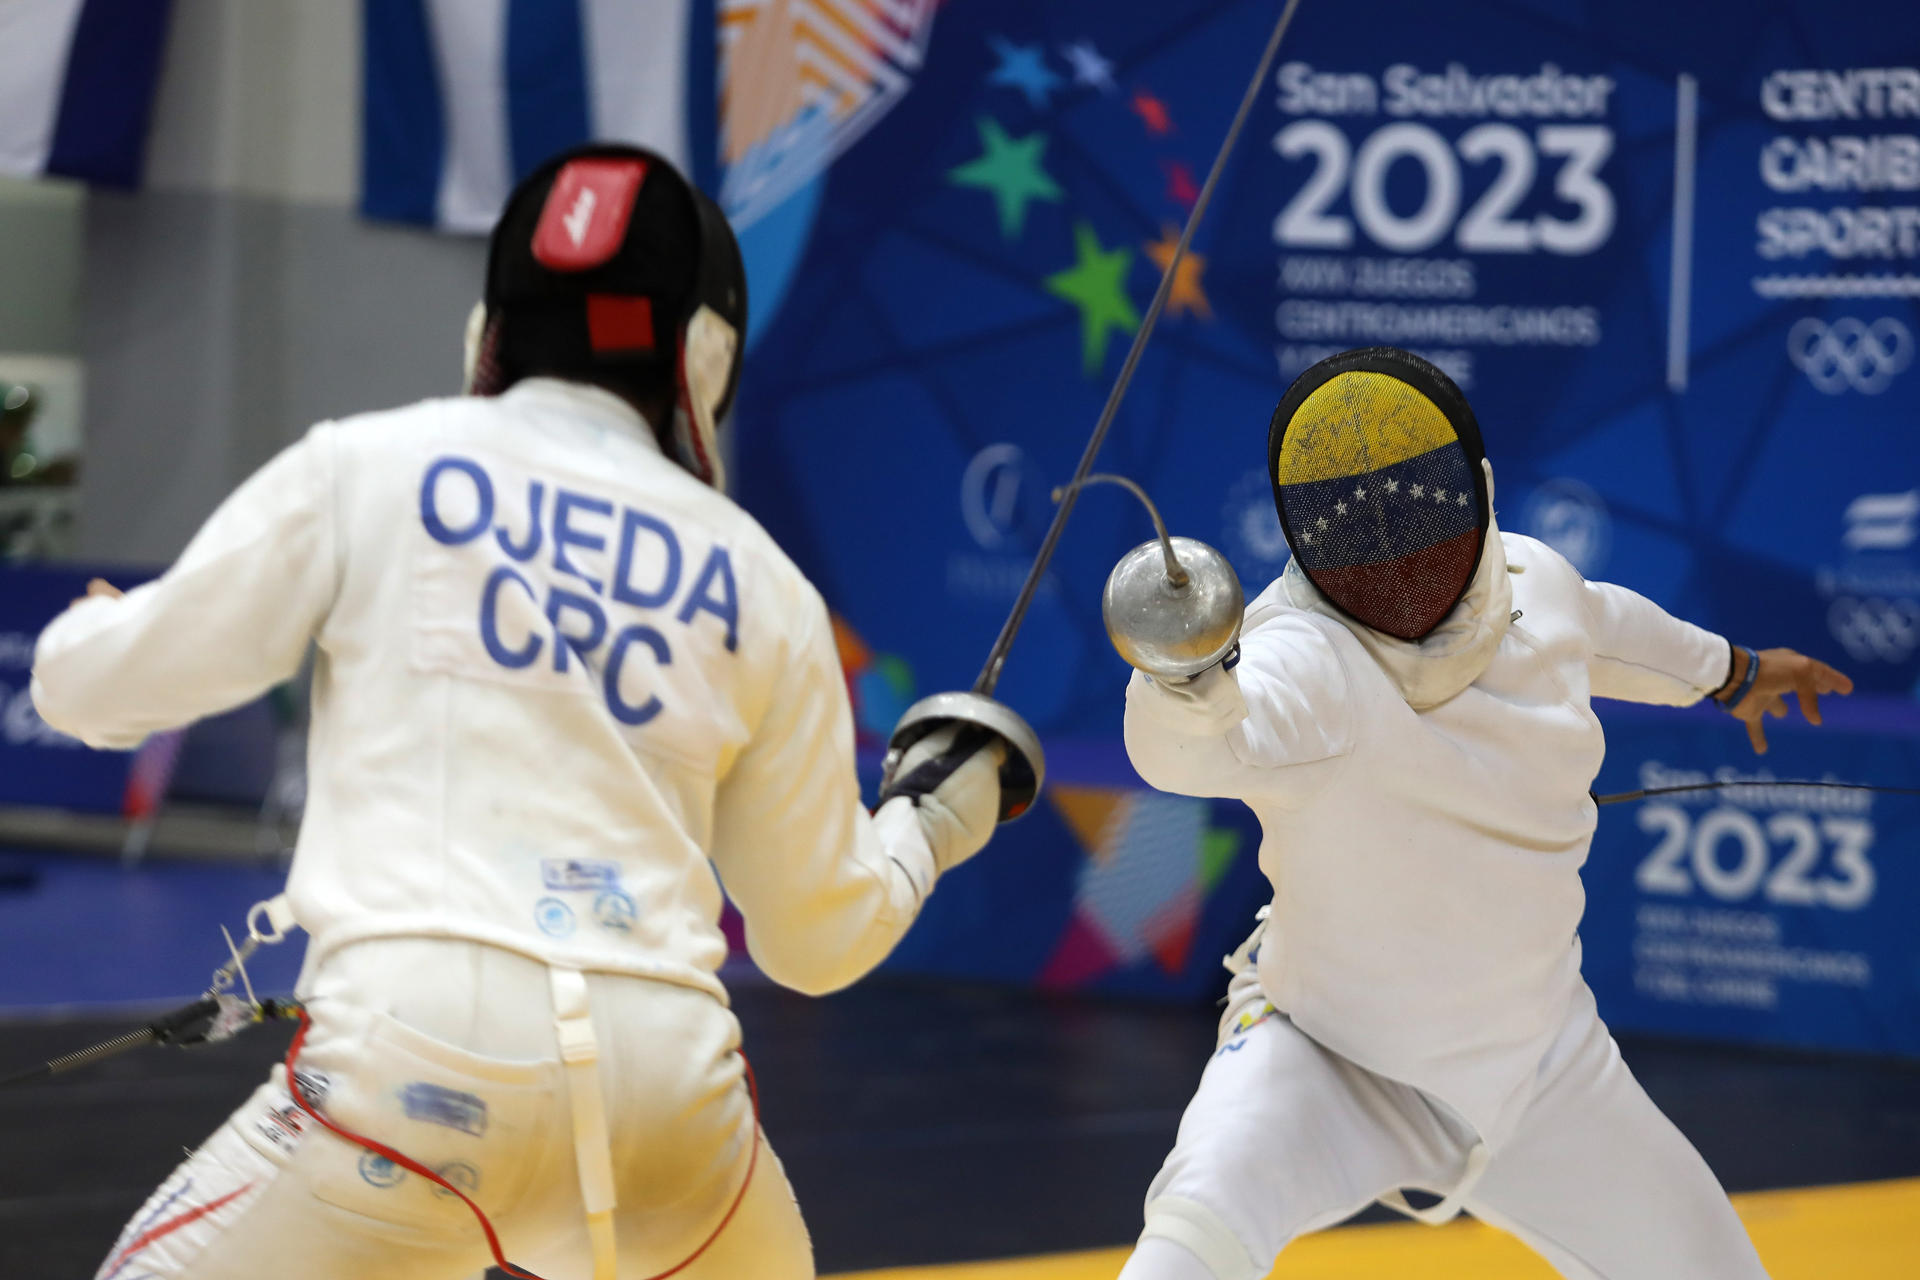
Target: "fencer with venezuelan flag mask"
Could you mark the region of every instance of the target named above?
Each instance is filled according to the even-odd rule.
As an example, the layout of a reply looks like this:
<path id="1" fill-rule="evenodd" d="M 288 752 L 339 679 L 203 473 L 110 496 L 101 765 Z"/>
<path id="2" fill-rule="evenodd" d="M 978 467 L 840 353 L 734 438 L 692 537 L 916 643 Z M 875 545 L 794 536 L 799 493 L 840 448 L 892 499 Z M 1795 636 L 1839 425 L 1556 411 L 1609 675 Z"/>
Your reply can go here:
<path id="1" fill-rule="evenodd" d="M 1605 749 L 1592 698 L 1688 705 L 1711 695 L 1744 720 L 1761 750 L 1760 720 L 1795 693 L 1811 719 L 1818 693 L 1851 690 L 1844 675 L 1787 649 L 1742 650 L 1618 586 L 1588 581 L 1544 543 L 1498 531 L 1478 424 L 1460 391 L 1437 368 L 1405 351 L 1375 347 L 1323 360 L 1291 386 L 1270 423 L 1268 464 L 1293 560 L 1244 614 L 1239 659 L 1183 680 L 1136 672 L 1127 690 L 1125 742 L 1140 776 L 1164 791 L 1243 800 L 1262 821 L 1261 863 L 1275 895 L 1237 956 L 1219 1043 L 1147 1200 L 1145 1229 L 1122 1280 L 1258 1280 L 1295 1236 L 1336 1223 L 1375 1200 L 1435 1223 L 1465 1210 L 1516 1235 L 1568 1277 L 1583 1280 L 1760 1280 L 1765 1271 L 1713 1174 L 1627 1072 L 1580 974 L 1581 870 L 1597 818 L 1589 790 Z M 1415 1209 L 1409 1187 L 1441 1198 Z"/>
<path id="2" fill-rule="evenodd" d="M 720 491 L 715 428 L 733 391 L 746 301 L 738 251 L 719 211 L 657 155 L 599 145 L 559 156 L 520 185 L 495 234 L 468 395 L 318 425 L 239 488 L 156 583 L 79 601 L 41 636 L 32 695 L 47 721 L 97 747 L 129 747 L 151 732 L 235 705 L 292 676 L 316 642 L 309 799 L 285 899 L 311 940 L 298 988 L 313 1020 L 291 1080 L 282 1068 L 136 1214 L 99 1273 L 104 1277 L 466 1280 L 494 1256 L 455 1190 L 483 1210 L 514 1263 L 549 1277 L 680 1275 L 789 1280 L 813 1275 L 809 1241 L 783 1172 L 759 1134 L 722 982 L 721 881 L 745 917 L 751 954 L 774 980 L 809 993 L 844 987 L 882 960 L 943 874 L 983 846 L 999 813 L 998 745 L 940 730 L 915 743 L 871 816 L 859 798 L 848 697 L 823 599 L 760 527 Z M 319 1116 L 410 1161 L 320 1128 Z"/>

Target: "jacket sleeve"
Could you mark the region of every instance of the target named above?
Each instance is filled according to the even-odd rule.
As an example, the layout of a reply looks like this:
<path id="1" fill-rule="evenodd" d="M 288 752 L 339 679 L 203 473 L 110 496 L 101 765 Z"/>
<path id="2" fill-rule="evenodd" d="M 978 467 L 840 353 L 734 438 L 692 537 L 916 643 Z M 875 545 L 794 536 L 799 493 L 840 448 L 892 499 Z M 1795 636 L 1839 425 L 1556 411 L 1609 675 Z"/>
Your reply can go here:
<path id="1" fill-rule="evenodd" d="M 37 645 L 31 692 L 37 711 L 49 724 L 95 747 L 125 750 L 149 735 L 246 702 L 295 674 L 337 594 L 339 552 L 334 520 L 331 428 L 323 424 L 277 456 L 223 502 L 164 576 L 115 598 L 89 597 L 70 607 L 45 628 Z"/>
<path id="2" fill-rule="evenodd" d="M 1128 685 L 1124 732 L 1128 756 L 1142 779 L 1158 790 L 1199 797 L 1240 798 L 1279 796 L 1309 784 L 1306 772 L 1293 768 L 1348 754 L 1353 747 L 1353 722 L 1344 667 L 1330 640 L 1302 616 L 1290 611 L 1261 622 L 1242 635 L 1240 661 L 1231 671 L 1216 667 L 1183 684 L 1162 684 L 1136 671 Z"/>
<path id="3" fill-rule="evenodd" d="M 1628 589 L 1607 583 L 1587 582 L 1582 585 L 1582 600 L 1594 648 L 1588 665 L 1593 696 L 1668 705 L 1690 705 L 1721 686 L 1728 675 L 1731 653 L 1729 643 L 1723 638 L 1669 614 L 1648 599 Z"/>
<path id="4" fill-rule="evenodd" d="M 812 995 L 836 990 L 858 979 L 886 957 L 914 920 L 939 873 L 910 799 L 898 798 L 870 817 L 861 801 L 855 768 L 853 719 L 843 674 L 824 604 L 809 591 L 795 645 L 787 655 L 762 721 L 724 779 L 717 794 L 712 859 L 745 921 L 750 954 L 764 972 L 781 984 Z"/>

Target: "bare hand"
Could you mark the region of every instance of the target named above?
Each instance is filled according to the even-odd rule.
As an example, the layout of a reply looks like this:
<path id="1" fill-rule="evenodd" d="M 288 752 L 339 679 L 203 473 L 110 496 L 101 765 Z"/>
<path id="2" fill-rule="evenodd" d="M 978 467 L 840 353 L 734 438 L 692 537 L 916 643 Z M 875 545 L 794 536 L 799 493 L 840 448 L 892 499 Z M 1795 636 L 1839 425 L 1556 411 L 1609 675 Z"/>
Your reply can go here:
<path id="1" fill-rule="evenodd" d="M 1729 711 L 1745 723 L 1754 752 L 1764 755 L 1768 749 L 1763 724 L 1766 715 L 1783 718 L 1787 715 L 1786 696 L 1794 695 L 1806 720 L 1813 725 L 1821 723 L 1818 701 L 1819 694 L 1851 694 L 1854 685 L 1850 678 L 1832 667 L 1787 648 L 1774 648 L 1759 652 L 1759 672 L 1749 693 Z M 1744 677 L 1747 659 L 1744 652 L 1737 651 L 1735 688 Z"/>
<path id="2" fill-rule="evenodd" d="M 118 598 L 122 596 L 123 592 L 103 579 L 96 578 L 89 581 L 85 595 L 75 598 L 72 603 L 76 605 L 89 598 L 97 597 Z"/>

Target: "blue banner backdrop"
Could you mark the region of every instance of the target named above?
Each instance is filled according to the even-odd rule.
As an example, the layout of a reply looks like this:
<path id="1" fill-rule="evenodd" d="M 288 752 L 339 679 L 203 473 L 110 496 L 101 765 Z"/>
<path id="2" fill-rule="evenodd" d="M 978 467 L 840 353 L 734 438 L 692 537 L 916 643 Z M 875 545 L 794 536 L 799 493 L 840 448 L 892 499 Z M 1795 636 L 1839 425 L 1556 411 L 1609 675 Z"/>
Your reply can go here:
<path id="1" fill-rule="evenodd" d="M 1494 461 L 1502 526 L 1545 538 L 1582 567 L 1747 643 L 1792 645 L 1844 667 L 1867 697 L 1909 701 L 1920 673 L 1920 462 L 1914 302 L 1920 286 L 1920 29 L 1894 4 L 1522 0 L 1442 6 L 1394 0 L 1353 7 L 1307 0 L 1225 176 L 1100 462 L 1147 485 L 1175 530 L 1220 545 L 1256 592 L 1287 558 L 1263 468 L 1268 416 L 1290 378 L 1331 351 L 1383 342 L 1414 348 L 1449 370 L 1474 402 Z M 818 583 L 841 616 L 863 733 L 880 736 L 912 696 L 972 682 L 1052 513 L 1047 491 L 1069 476 L 1280 5 L 1274 1 L 967 1 L 942 7 L 910 92 L 826 176 L 783 271 L 787 300 L 757 330 L 738 416 L 740 495 Z M 1872 904 L 1803 876 L 1808 826 L 1829 863 L 1861 837 L 1838 810 L 1726 799 L 1607 813 L 1592 870 L 1588 947 L 1607 1011 L 1627 1025 L 1919 1052 L 1920 971 L 1894 925 L 1916 902 L 1898 859 L 1920 856 L 1907 808 L 1876 800 Z M 1047 737 L 1067 787 L 1133 789 L 1126 820 L 1080 811 L 1081 850 L 1126 840 L 1099 824 L 1162 822 L 1180 868 L 1205 867 L 1205 833 L 1240 821 L 1215 812 L 1180 828 L 1132 778 L 1117 747 L 1124 671 L 1104 640 L 1097 601 L 1108 567 L 1151 531 L 1133 503 L 1101 489 L 1083 499 L 1007 667 L 1000 692 Z M 1871 954 L 1865 987 L 1778 977 L 1774 1003 L 1706 1001 L 1698 972 L 1621 958 L 1706 945 L 1729 893 L 1754 873 L 1753 830 L 1765 841 L 1759 914 L 1780 922 L 1776 948 Z M 1868 728 L 1809 737 L 1767 759 L 1774 770 L 1915 781 L 1913 721 L 1864 713 Z M 1609 773 L 1644 765 L 1707 772 L 1757 763 L 1727 725 L 1609 717 L 1619 727 Z M 1121 973 L 1151 975 L 1150 882 L 1096 884 L 1090 856 L 1071 889 Z M 1024 910 L 971 920 L 939 900 L 900 960 L 1003 969 Z M 1077 803 L 1057 792 L 1052 808 L 1000 837 L 1019 849 L 966 870 L 1013 899 L 1055 881 L 1039 830 Z M 1657 840 L 1663 869 L 1719 857 L 1719 871 L 1633 878 Z M 1204 910 L 1196 957 L 1238 937 Z"/>
<path id="2" fill-rule="evenodd" d="M 132 752 L 95 751 L 48 726 L 34 710 L 30 690 L 34 646 L 42 628 L 85 591 L 89 578 L 104 575 L 122 587 L 137 585 L 152 573 L 129 574 L 125 569 L 107 571 L 0 564 L 0 804 L 59 808 L 108 813 L 120 813 L 127 788 Z"/>
<path id="3" fill-rule="evenodd" d="M 1588 911 L 1582 928 L 1586 973 L 1612 1026 L 1646 1031 L 1920 1056 L 1920 939 L 1912 925 L 1920 894 L 1920 797 L 1769 785 L 1769 778 L 1834 779 L 1910 787 L 1920 781 L 1920 706 L 1885 702 L 1833 705 L 1822 728 L 1782 725 L 1769 730 L 1771 749 L 1762 762 L 1746 750 L 1744 729 L 1718 713 L 1608 710 L 1609 759 L 1599 782 L 1602 791 L 1730 779 L 1757 785 L 1681 794 L 1603 808 L 1587 871 Z"/>

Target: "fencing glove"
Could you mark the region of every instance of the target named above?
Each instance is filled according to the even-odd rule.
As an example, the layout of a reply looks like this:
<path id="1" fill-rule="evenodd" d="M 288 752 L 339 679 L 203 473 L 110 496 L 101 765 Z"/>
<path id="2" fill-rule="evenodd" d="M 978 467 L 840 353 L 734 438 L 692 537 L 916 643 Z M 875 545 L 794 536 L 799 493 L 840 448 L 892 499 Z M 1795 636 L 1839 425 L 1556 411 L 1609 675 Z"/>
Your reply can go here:
<path id="1" fill-rule="evenodd" d="M 979 727 L 949 723 L 930 732 L 907 748 L 890 778 L 883 784 L 879 798 L 882 806 L 899 797 L 911 802 L 939 870 L 942 874 L 972 857 L 986 844 L 997 823 L 1001 801 L 1000 768 L 1007 751 L 997 736 Z"/>

